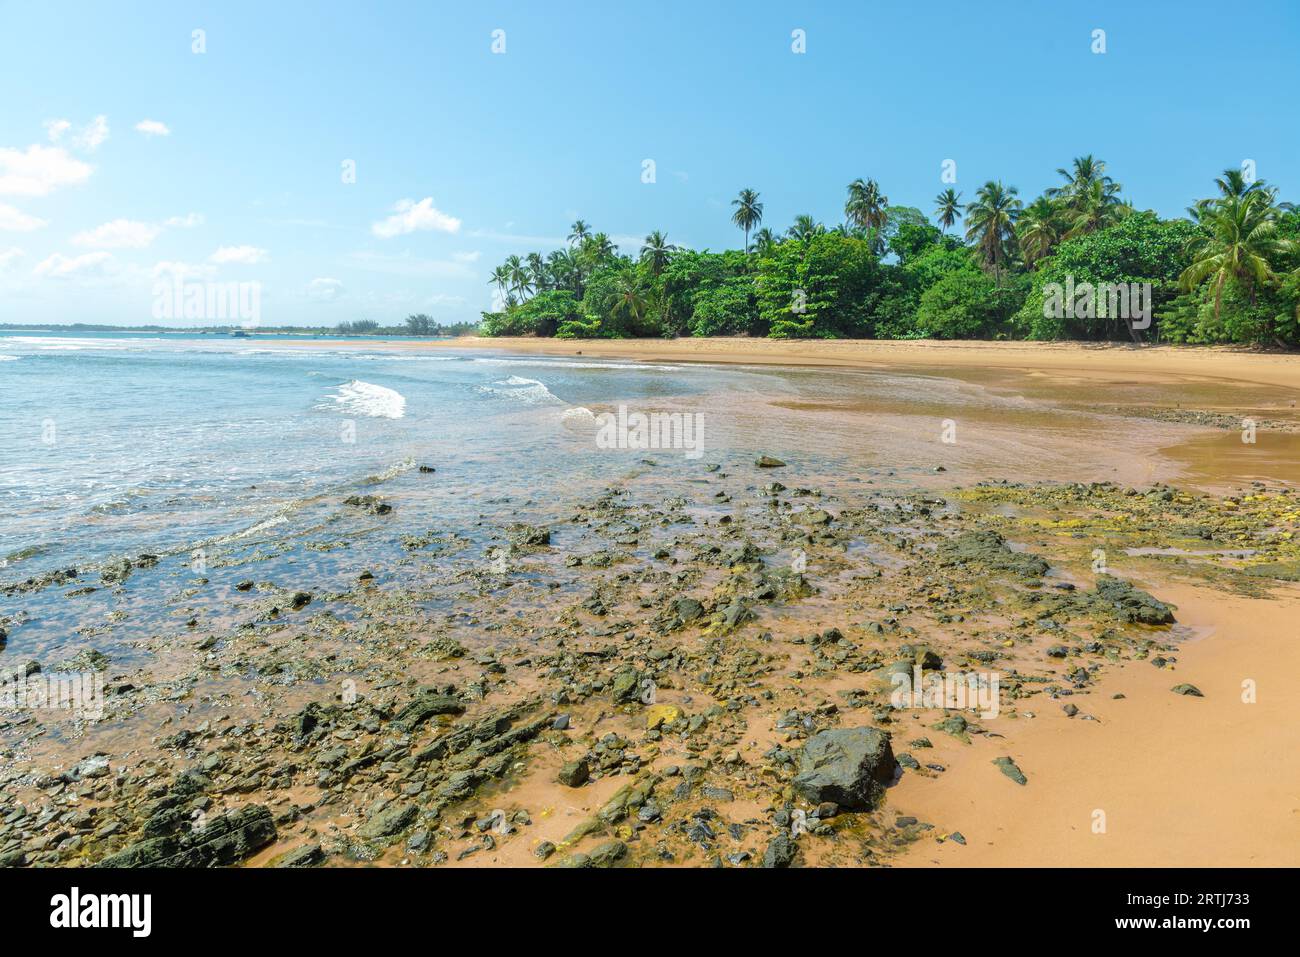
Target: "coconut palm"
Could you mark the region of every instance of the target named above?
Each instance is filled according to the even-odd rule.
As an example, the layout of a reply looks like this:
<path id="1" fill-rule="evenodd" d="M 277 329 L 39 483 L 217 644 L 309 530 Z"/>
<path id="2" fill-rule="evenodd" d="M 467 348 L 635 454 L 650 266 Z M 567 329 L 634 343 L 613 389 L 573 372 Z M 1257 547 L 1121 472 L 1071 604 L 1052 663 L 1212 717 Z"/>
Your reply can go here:
<path id="1" fill-rule="evenodd" d="M 521 301 L 532 288 L 532 278 L 529 268 L 518 255 L 512 255 L 505 261 L 505 267 L 507 271 L 512 292 L 517 293 Z"/>
<path id="2" fill-rule="evenodd" d="M 825 227 L 820 223 L 816 222 L 812 216 L 807 214 L 803 214 L 796 217 L 794 223 L 787 231 L 787 236 L 798 241 L 806 243 L 814 237 L 825 232 Z"/>
<path id="3" fill-rule="evenodd" d="M 756 231 L 754 235 L 754 248 L 756 253 L 760 255 L 768 255 L 779 241 L 774 233 L 769 228 L 765 227 Z"/>
<path id="4" fill-rule="evenodd" d="M 629 263 L 614 276 L 614 301 L 610 311 L 611 315 L 617 316 L 621 315 L 629 319 L 633 328 L 640 325 L 650 304 L 649 297 L 636 268 Z"/>
<path id="5" fill-rule="evenodd" d="M 640 251 L 640 257 L 642 262 L 649 262 L 653 274 L 657 277 L 670 260 L 673 253 L 677 251 L 678 247 L 668 242 L 665 235 L 660 231 L 656 230 L 647 235 Z"/>
<path id="6" fill-rule="evenodd" d="M 961 193 L 949 187 L 935 197 L 936 206 L 934 214 L 941 226 L 941 231 L 946 233 L 946 229 L 952 226 L 962 215 Z"/>
<path id="7" fill-rule="evenodd" d="M 1199 223 L 1205 231 L 1190 240 L 1186 250 L 1192 261 L 1179 278 L 1184 290 L 1190 291 L 1208 279 L 1212 280 L 1215 296 L 1215 318 L 1220 314 L 1223 287 L 1230 280 L 1238 282 L 1248 293 L 1253 304 L 1259 286 L 1272 281 L 1276 277 L 1270 262 L 1293 249 L 1294 242 L 1277 237 L 1277 209 L 1273 204 L 1275 195 L 1270 188 L 1244 190 L 1239 195 L 1231 191 L 1211 204 L 1200 206 Z"/>
<path id="8" fill-rule="evenodd" d="M 551 286 L 545 261 L 540 253 L 534 252 L 527 255 L 526 260 L 531 279 L 531 284 L 537 293 L 545 291 Z"/>
<path id="9" fill-rule="evenodd" d="M 844 209 L 847 221 L 857 229 L 865 231 L 871 240 L 872 246 L 877 252 L 883 249 L 883 230 L 887 220 L 888 198 L 882 194 L 876 181 L 870 179 L 865 181 L 860 178 L 848 185 L 848 195 Z"/>
<path id="10" fill-rule="evenodd" d="M 987 181 L 977 192 L 976 199 L 965 208 L 966 238 L 975 243 L 976 254 L 986 269 L 992 269 L 995 278 L 1000 279 L 1002 265 L 1008 258 L 1011 245 L 1015 238 L 1014 227 L 1022 207 L 1016 186 L 1006 186 L 999 181 Z"/>
<path id="11" fill-rule="evenodd" d="M 495 284 L 503 301 L 506 298 L 508 293 L 508 288 L 510 284 L 510 273 L 507 266 L 503 265 L 495 268 L 492 272 L 489 284 Z"/>
<path id="12" fill-rule="evenodd" d="M 561 249 L 553 251 L 546 256 L 546 270 L 549 280 L 550 288 L 574 290 L 576 266 L 574 255 L 568 250 Z"/>
<path id="13" fill-rule="evenodd" d="M 731 205 L 736 208 L 732 218 L 732 223 L 744 231 L 745 239 L 744 252 L 749 253 L 749 232 L 761 223 L 763 212 L 763 205 L 759 200 L 759 193 L 751 189 L 746 188 L 741 190 Z"/>
<path id="14" fill-rule="evenodd" d="M 1048 256 L 1063 237 L 1064 231 L 1059 205 L 1045 196 L 1041 196 L 1025 208 L 1017 224 L 1017 237 L 1022 257 L 1026 266 L 1033 268 L 1034 263 Z"/>
<path id="15" fill-rule="evenodd" d="M 1058 168 L 1057 172 L 1065 181 L 1064 186 L 1048 188 L 1045 192 L 1049 198 L 1062 198 L 1068 201 L 1088 189 L 1095 183 L 1109 178 L 1105 173 L 1106 163 L 1089 155 L 1077 157 L 1072 161 L 1071 169 Z"/>
<path id="16" fill-rule="evenodd" d="M 571 245 L 575 244 L 580 245 L 587 237 L 591 235 L 591 227 L 584 221 L 579 219 L 572 225 L 568 240 Z"/>
<path id="17" fill-rule="evenodd" d="M 1069 222 L 1067 238 L 1084 235 L 1115 224 L 1132 212 L 1132 208 L 1119 197 L 1120 185 L 1107 177 L 1093 182 L 1071 198 L 1068 214 Z"/>

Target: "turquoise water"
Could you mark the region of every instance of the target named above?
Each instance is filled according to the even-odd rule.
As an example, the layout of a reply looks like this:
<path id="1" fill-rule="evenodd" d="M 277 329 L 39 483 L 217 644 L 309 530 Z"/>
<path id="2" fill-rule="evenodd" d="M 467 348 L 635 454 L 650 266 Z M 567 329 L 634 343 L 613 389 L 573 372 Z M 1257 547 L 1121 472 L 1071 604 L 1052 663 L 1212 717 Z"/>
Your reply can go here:
<path id="1" fill-rule="evenodd" d="M 700 393 L 771 380 L 773 374 L 679 366 L 444 352 L 340 341 L 110 333 L 68 336 L 31 332 L 0 336 L 0 588 L 58 569 L 76 568 L 80 578 L 63 586 L 0 596 L 12 625 L 7 653 L 76 645 L 76 633 L 97 616 L 129 608 L 129 622 L 112 626 L 113 641 L 168 623 L 160 610 L 182 585 L 203 576 L 201 602 L 251 574 L 298 587 L 346 586 L 362 567 L 382 567 L 403 556 L 402 536 L 432 532 L 488 537 L 510 521 L 548 519 L 560 508 L 620 478 L 653 453 L 666 481 L 703 468 L 678 452 L 601 451 L 587 434 L 566 426 L 566 412 L 620 403 L 664 409 L 679 401 L 698 411 Z M 111 601 L 99 580 L 101 564 L 144 554 L 160 557 L 157 568 L 135 572 Z M 379 494 L 395 508 L 383 518 L 341 505 L 353 494 Z M 63 593 L 79 585 L 96 585 L 100 594 L 63 601 Z M 343 540 L 349 548 L 322 547 Z"/>
<path id="2" fill-rule="evenodd" d="M 252 579 L 274 590 L 347 591 L 366 570 L 382 585 L 448 590 L 450 604 L 466 567 L 484 567 L 512 521 L 554 523 L 613 485 L 645 500 L 685 496 L 710 515 L 710 467 L 751 469 L 755 454 L 773 453 L 791 464 L 779 477 L 811 486 L 850 483 L 909 489 L 932 479 L 937 456 L 992 454 L 1023 463 L 1034 455 L 1024 444 L 939 446 L 939 421 L 959 408 L 999 413 L 1021 402 L 936 376 L 879 371 L 811 370 L 594 360 L 580 355 L 549 357 L 305 337 L 7 332 L 0 336 L 0 622 L 10 635 L 0 662 L 77 652 L 88 646 L 129 660 L 135 639 L 186 634 L 252 612 L 236 583 Z M 632 411 L 699 415 L 704 423 L 702 454 L 693 458 L 680 449 L 603 448 L 594 438 L 591 419 L 622 406 Z M 378 516 L 344 503 L 350 495 L 379 495 L 394 511 Z M 827 414 L 820 404 L 869 401 L 882 413 Z M 104 580 L 102 572 L 126 559 L 135 565 L 125 582 Z M 78 575 L 37 589 L 23 583 L 68 568 Z M 559 550 L 582 547 L 581 529 L 569 525 Z M 754 472 L 755 487 L 773 476 Z"/>

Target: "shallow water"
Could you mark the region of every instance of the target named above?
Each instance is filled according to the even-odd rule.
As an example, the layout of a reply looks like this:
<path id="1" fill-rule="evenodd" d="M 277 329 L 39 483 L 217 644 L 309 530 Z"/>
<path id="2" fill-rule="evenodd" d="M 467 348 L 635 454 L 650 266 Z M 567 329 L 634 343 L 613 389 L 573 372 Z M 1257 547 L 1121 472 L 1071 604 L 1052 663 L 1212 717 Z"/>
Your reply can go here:
<path id="1" fill-rule="evenodd" d="M 1095 386 L 973 373 L 721 366 L 413 350 L 344 340 L 117 334 L 62 336 L 42 333 L 0 337 L 0 587 L 64 567 L 82 572 L 74 584 L 7 595 L 0 616 L 14 624 L 4 656 L 73 653 L 88 645 L 128 656 L 131 639 L 183 626 L 198 611 L 217 617 L 237 581 L 250 578 L 315 591 L 346 588 L 364 568 L 382 575 L 409 559 L 405 535 L 459 535 L 447 561 L 485 561 L 490 543 L 510 521 L 546 521 L 611 484 L 629 482 L 680 493 L 710 465 L 746 469 L 758 453 L 785 459 L 803 483 L 835 488 L 943 487 L 988 479 L 1147 482 L 1175 477 L 1185 451 L 1218 436 L 1188 426 L 1101 414 L 1091 408 Z M 694 458 L 684 449 L 603 449 L 575 409 L 612 413 L 622 404 L 632 412 L 702 415 L 702 453 Z M 102 587 L 95 566 L 118 557 L 161 556 L 157 567 L 137 569 L 119 588 Z M 379 495 L 395 509 L 386 517 L 346 507 L 341 500 L 355 494 Z M 1260 455 L 1249 461 L 1251 476 L 1287 471 L 1286 451 L 1272 468 Z M 99 590 L 70 602 L 65 593 L 87 585 Z"/>

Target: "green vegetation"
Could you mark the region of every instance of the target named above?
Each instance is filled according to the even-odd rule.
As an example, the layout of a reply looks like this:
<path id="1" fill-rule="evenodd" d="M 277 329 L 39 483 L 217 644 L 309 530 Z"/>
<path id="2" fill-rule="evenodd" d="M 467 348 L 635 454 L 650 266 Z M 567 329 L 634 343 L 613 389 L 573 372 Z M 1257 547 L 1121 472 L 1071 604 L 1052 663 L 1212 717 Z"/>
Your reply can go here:
<path id="1" fill-rule="evenodd" d="M 731 223 L 742 233 L 743 249 L 717 252 L 680 248 L 659 230 L 648 235 L 636 256 L 622 255 L 608 236 L 579 219 L 561 250 L 510 257 L 491 274 L 499 311 L 482 313 L 484 335 L 529 335 L 566 338 L 741 335 L 780 338 L 939 338 L 1124 340 L 1300 346 L 1300 214 L 1291 203 L 1279 203 L 1276 189 L 1230 169 L 1215 181 L 1219 195 L 1194 203 L 1186 218 L 1167 219 L 1133 208 L 1101 159 L 1084 155 L 1058 171 L 1061 183 L 1026 203 L 1013 185 L 989 180 L 967 202 L 951 187 L 934 197 L 933 222 L 917 208 L 891 205 L 876 180 L 858 179 L 848 186 L 843 223 L 828 226 L 802 214 L 783 232 L 763 225 L 764 205 L 758 191 L 744 188 L 731 203 Z M 1125 310 L 1128 290 L 1140 287 L 1149 317 Z M 1060 308 L 1062 288 L 1068 298 L 1086 286 L 1087 291 Z"/>

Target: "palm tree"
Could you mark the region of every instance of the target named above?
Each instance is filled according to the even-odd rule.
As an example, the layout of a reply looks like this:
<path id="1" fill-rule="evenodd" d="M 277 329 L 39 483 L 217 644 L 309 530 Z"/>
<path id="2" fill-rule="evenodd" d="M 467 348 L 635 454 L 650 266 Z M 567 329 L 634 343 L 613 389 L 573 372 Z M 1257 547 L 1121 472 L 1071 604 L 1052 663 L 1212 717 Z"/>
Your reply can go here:
<path id="1" fill-rule="evenodd" d="M 576 258 L 569 250 L 555 250 L 548 255 L 546 261 L 548 274 L 550 278 L 552 288 L 575 290 L 575 284 L 578 279 Z"/>
<path id="2" fill-rule="evenodd" d="M 816 222 L 812 216 L 807 214 L 803 214 L 796 217 L 792 226 L 788 229 L 787 234 L 790 238 L 806 243 L 814 237 L 825 232 L 825 227 L 820 223 Z"/>
<path id="3" fill-rule="evenodd" d="M 1034 263 L 1046 257 L 1061 240 L 1063 233 L 1060 206 L 1045 196 L 1040 196 L 1025 209 L 1018 223 L 1018 239 L 1022 257 L 1027 267 L 1033 268 Z"/>
<path id="4" fill-rule="evenodd" d="M 1226 189 L 1226 195 L 1209 204 L 1199 206 L 1199 222 L 1205 231 L 1188 242 L 1187 251 L 1193 261 L 1179 277 L 1183 290 L 1190 291 L 1207 279 L 1212 279 L 1215 292 L 1215 317 L 1219 316 L 1223 289 L 1228 280 L 1235 280 L 1247 289 L 1253 304 L 1259 286 L 1276 278 L 1270 261 L 1291 250 L 1294 243 L 1277 237 L 1277 209 L 1273 204 L 1275 194 L 1269 187 L 1258 190 L 1247 189 L 1238 194 Z"/>
<path id="5" fill-rule="evenodd" d="M 1066 237 L 1071 238 L 1089 233 L 1113 225 L 1132 212 L 1132 208 L 1119 197 L 1120 186 L 1107 176 L 1090 184 L 1072 198 L 1070 209 L 1070 224 Z"/>
<path id="6" fill-rule="evenodd" d="M 522 300 L 532 287 L 532 278 L 528 268 L 517 254 L 508 257 L 505 263 L 512 291 L 517 292 Z"/>
<path id="7" fill-rule="evenodd" d="M 760 255 L 766 255 L 770 254 L 773 248 L 779 241 L 769 228 L 765 227 L 755 232 L 754 237 L 754 248 L 756 253 Z"/>
<path id="8" fill-rule="evenodd" d="M 995 278 L 1000 282 L 1001 266 L 1008 256 L 1008 250 L 1015 237 L 1014 226 L 1022 207 L 1017 188 L 1005 186 L 999 181 L 987 181 L 977 192 L 976 200 L 966 206 L 966 238 L 976 243 L 976 251 L 984 266 L 993 270 Z"/>
<path id="9" fill-rule="evenodd" d="M 1243 170 L 1237 168 L 1227 168 L 1222 175 L 1214 180 L 1224 197 L 1241 197 L 1252 192 L 1262 192 L 1270 189 L 1261 178 L 1247 183 Z"/>
<path id="10" fill-rule="evenodd" d="M 614 279 L 614 289 L 615 301 L 610 310 L 611 315 L 623 315 L 629 318 L 634 329 L 640 325 L 649 304 L 645 289 L 636 268 L 629 263 L 617 273 Z"/>
<path id="11" fill-rule="evenodd" d="M 640 257 L 643 262 L 649 262 L 653 274 L 657 277 L 671 258 L 672 253 L 677 251 L 678 247 L 668 242 L 665 235 L 660 231 L 656 230 L 647 235 L 644 243 L 640 250 Z"/>
<path id="12" fill-rule="evenodd" d="M 749 232 L 761 222 L 763 213 L 763 205 L 759 200 L 759 193 L 747 188 L 740 191 L 737 198 L 731 204 L 735 209 L 732 219 L 733 224 L 742 229 L 745 235 L 745 252 L 749 253 Z"/>
<path id="13" fill-rule="evenodd" d="M 540 253 L 534 252 L 527 255 L 526 260 L 531 279 L 531 283 L 537 292 L 546 291 L 549 287 L 549 279 L 545 261 Z"/>
<path id="14" fill-rule="evenodd" d="M 949 187 L 935 197 L 936 208 L 934 214 L 941 225 L 941 232 L 946 233 L 946 229 L 954 225 L 955 221 L 962 216 L 960 199 L 962 194 Z"/>
<path id="15" fill-rule="evenodd" d="M 591 234 L 590 226 L 583 220 L 579 219 L 572 225 L 568 240 L 571 244 L 579 244 Z"/>
<path id="16" fill-rule="evenodd" d="M 883 248 L 883 230 L 887 220 L 888 198 L 882 194 L 876 181 L 870 179 L 865 181 L 860 178 L 848 185 L 848 196 L 844 207 L 846 218 L 850 224 L 868 233 L 873 250 L 880 252 Z"/>
<path id="17" fill-rule="evenodd" d="M 1062 198 L 1069 199 L 1088 189 L 1093 183 L 1110 178 L 1105 175 L 1105 161 L 1095 159 L 1092 154 L 1081 157 L 1077 157 L 1073 160 L 1071 169 L 1058 168 L 1057 173 L 1066 181 L 1064 186 L 1049 188 L 1045 192 L 1049 198 Z"/>
<path id="18" fill-rule="evenodd" d="M 492 273 L 488 284 L 495 284 L 503 301 L 506 299 L 511 278 L 508 266 L 503 265 L 495 268 Z"/>
<path id="19" fill-rule="evenodd" d="M 606 233 L 601 232 L 590 236 L 583 241 L 583 247 L 597 264 L 606 260 L 615 255 L 617 250 L 615 245 Z"/>

